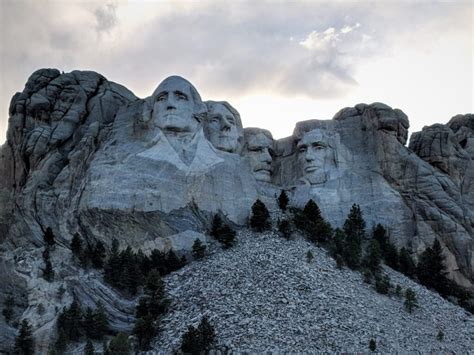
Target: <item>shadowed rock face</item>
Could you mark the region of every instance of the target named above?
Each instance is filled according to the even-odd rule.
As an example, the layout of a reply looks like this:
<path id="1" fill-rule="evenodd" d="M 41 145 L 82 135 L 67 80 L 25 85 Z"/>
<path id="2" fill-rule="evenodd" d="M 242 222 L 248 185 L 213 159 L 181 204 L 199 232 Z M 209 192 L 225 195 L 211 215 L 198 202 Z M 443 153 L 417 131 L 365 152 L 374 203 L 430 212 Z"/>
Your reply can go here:
<path id="1" fill-rule="evenodd" d="M 243 128 L 238 112 L 226 102 L 202 101 L 197 90 L 186 80 L 176 76 L 165 79 L 151 96 L 142 100 L 120 85 L 110 82 L 97 73 L 75 71 L 64 75 L 54 69 L 42 69 L 32 74 L 23 91 L 12 98 L 7 141 L 0 149 L 0 241 L 6 262 L 0 270 L 0 278 L 25 281 L 11 291 L 19 295 L 27 289 L 38 297 L 55 297 L 56 290 L 37 281 L 40 267 L 35 256 L 43 245 L 43 232 L 49 225 L 55 233 L 63 262 L 64 285 L 71 301 L 74 294 L 89 305 L 100 299 L 105 305 L 116 330 L 126 330 L 126 320 L 133 305 L 117 303 L 117 295 L 92 274 L 89 281 L 74 277 L 78 268 L 70 263 L 69 243 L 75 232 L 90 243 L 100 240 L 108 246 L 115 237 L 124 245 L 147 250 L 152 246 L 167 248 L 171 245 L 185 251 L 189 251 L 195 236 L 207 229 L 214 213 L 221 213 L 233 224 L 246 224 L 253 201 L 260 197 L 271 210 L 276 208 L 274 196 L 282 189 L 288 190 L 291 205 L 303 207 L 310 198 L 317 202 L 324 216 L 337 228 L 342 225 L 353 203 L 361 205 L 368 228 L 380 222 L 389 229 L 392 240 L 398 247 L 407 246 L 415 257 L 436 239 L 440 240 L 447 257 L 450 276 L 460 284 L 470 286 L 474 278 L 474 130 L 473 115 L 457 115 L 446 125 L 434 125 L 412 135 L 409 148 L 405 147 L 409 125 L 406 114 L 381 103 L 344 108 L 330 120 L 310 120 L 297 123 L 292 136 L 274 141 L 269 131 L 258 128 Z M 55 314 L 53 307 L 37 319 L 46 348 Z M 96 283 L 98 288 L 92 288 L 84 282 Z M 5 336 L 6 341 L 13 339 L 13 333 Z M 12 331 L 0 321 L 1 328 Z M 1 289 L 0 301 L 6 291 Z"/>

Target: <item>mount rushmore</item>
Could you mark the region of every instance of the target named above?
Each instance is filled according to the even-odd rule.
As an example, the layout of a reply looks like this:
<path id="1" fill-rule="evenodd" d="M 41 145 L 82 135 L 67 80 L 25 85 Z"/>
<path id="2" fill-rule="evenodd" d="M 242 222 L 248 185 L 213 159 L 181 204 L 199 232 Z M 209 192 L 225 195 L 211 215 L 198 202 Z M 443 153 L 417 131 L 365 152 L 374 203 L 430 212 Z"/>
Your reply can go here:
<path id="1" fill-rule="evenodd" d="M 454 116 L 447 124 L 435 124 L 413 134 L 407 147 L 409 120 L 403 112 L 381 103 L 361 104 L 341 110 L 330 120 L 310 120 L 298 122 L 291 137 L 275 140 L 267 129 L 244 128 L 238 111 L 227 102 L 203 101 L 194 85 L 181 77 L 171 76 L 161 82 L 151 96 L 141 100 L 127 89 L 94 72 L 82 71 L 62 73 L 55 69 L 40 69 L 30 76 L 23 91 L 14 95 L 10 104 L 7 140 L 0 150 L 0 240 L 3 253 L 17 253 L 24 248 L 43 245 L 42 237 L 47 227 L 52 228 L 60 245 L 67 246 L 75 233 L 87 240 L 100 240 L 110 247 L 112 237 L 135 248 L 150 246 L 188 250 L 194 239 L 185 237 L 192 231 L 204 231 L 215 213 L 220 213 L 230 224 L 243 225 L 247 223 L 252 204 L 259 198 L 271 209 L 276 207 L 275 197 L 283 190 L 287 191 L 291 205 L 301 207 L 310 199 L 316 201 L 326 219 L 335 227 L 341 226 L 353 203 L 359 204 L 369 227 L 381 222 L 390 232 L 391 241 L 398 247 L 406 246 L 415 258 L 436 239 L 443 245 L 450 277 L 462 286 L 471 287 L 474 280 L 474 117 L 470 114 Z M 20 287 L 13 263 L 3 260 L 0 275 L 10 287 Z"/>

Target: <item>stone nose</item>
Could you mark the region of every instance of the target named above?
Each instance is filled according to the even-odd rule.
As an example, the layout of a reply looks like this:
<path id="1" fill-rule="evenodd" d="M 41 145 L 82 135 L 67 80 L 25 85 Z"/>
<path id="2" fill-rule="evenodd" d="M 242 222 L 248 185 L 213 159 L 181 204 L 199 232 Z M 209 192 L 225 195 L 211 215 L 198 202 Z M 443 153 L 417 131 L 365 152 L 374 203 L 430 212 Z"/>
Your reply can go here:
<path id="1" fill-rule="evenodd" d="M 315 159 L 315 155 L 313 150 L 309 148 L 308 148 L 306 152 L 305 153 L 305 160 L 309 162 L 314 161 Z"/>
<path id="2" fill-rule="evenodd" d="M 174 96 L 175 95 L 169 95 L 167 96 L 166 103 L 166 109 L 169 110 L 175 110 L 176 108 L 176 100 Z"/>
<path id="3" fill-rule="evenodd" d="M 272 158 L 270 153 L 268 149 L 264 149 L 262 155 L 262 161 L 267 163 L 270 164 L 272 162 Z"/>
<path id="4" fill-rule="evenodd" d="M 223 116 L 220 122 L 221 124 L 221 130 L 224 131 L 230 131 L 231 127 L 231 125 L 229 121 L 224 117 Z"/>

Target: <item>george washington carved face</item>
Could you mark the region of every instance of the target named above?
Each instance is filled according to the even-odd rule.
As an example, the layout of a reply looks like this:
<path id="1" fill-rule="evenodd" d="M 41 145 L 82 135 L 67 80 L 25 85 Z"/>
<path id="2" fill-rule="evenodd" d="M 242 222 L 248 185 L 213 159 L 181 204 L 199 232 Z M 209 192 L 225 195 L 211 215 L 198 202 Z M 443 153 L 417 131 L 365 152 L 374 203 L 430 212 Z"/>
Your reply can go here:
<path id="1" fill-rule="evenodd" d="M 197 115 L 205 110 L 205 106 L 202 102 L 200 97 L 193 85 L 186 80 L 178 76 L 172 76 L 165 79 L 158 87 L 155 91 L 152 96 L 154 100 L 153 107 L 153 114 L 152 118 L 157 126 L 165 132 L 185 132 L 194 133 L 199 129 L 200 125 Z"/>

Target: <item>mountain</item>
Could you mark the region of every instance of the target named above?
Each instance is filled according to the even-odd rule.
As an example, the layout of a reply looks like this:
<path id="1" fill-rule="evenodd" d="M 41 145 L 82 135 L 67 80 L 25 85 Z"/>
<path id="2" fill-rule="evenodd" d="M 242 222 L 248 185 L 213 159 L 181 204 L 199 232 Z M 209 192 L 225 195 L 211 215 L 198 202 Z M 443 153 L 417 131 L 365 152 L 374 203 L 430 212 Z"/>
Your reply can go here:
<path id="1" fill-rule="evenodd" d="M 307 311 L 309 319 L 302 319 L 301 334 L 293 333 L 301 315 L 291 309 L 283 322 L 292 325 L 287 329 L 273 317 L 259 326 L 241 310 L 235 311 L 234 334 L 253 329 L 256 335 L 240 342 L 230 333 L 225 333 L 224 313 L 211 307 L 217 294 L 196 277 L 219 281 L 232 271 L 224 268 L 216 274 L 204 266 L 229 256 L 229 266 L 243 248 L 251 248 L 256 258 L 282 246 L 283 241 L 270 234 L 262 239 L 245 231 L 252 205 L 259 198 L 276 217 L 278 195 L 285 189 L 291 208 L 303 208 L 310 199 L 316 202 L 324 218 L 335 228 L 342 227 L 353 203 L 361 207 L 368 232 L 379 223 L 385 227 L 395 248 L 406 248 L 415 262 L 435 241 L 440 244 L 448 276 L 457 286 L 472 290 L 474 277 L 474 115 L 455 115 L 447 125 L 436 124 L 414 133 L 407 147 L 409 119 L 402 111 L 377 102 L 343 109 L 330 120 L 299 121 L 290 137 L 274 140 L 268 130 L 243 127 L 239 112 L 227 102 L 203 101 L 195 87 L 185 79 L 175 76 L 164 79 L 151 96 L 141 100 L 128 90 L 94 72 L 78 71 L 62 73 L 55 69 L 40 69 L 30 76 L 23 91 L 12 96 L 6 143 L 0 149 L 0 212 L 1 278 L 0 304 L 5 304 L 10 296 L 14 299 L 12 321 L 0 320 L 0 337 L 3 350 L 11 349 L 16 333 L 15 324 L 21 319 L 30 318 L 38 352 L 46 352 L 57 337 L 56 323 L 62 309 L 76 300 L 83 308 L 104 305 L 113 332 L 133 330 L 136 296 L 115 288 L 93 258 L 72 255 L 71 244 L 74 237 L 81 240 L 86 254 L 111 254 L 114 238 L 123 252 L 127 246 L 148 256 L 154 250 L 172 250 L 190 260 L 193 242 L 197 239 L 215 249 L 215 242 L 207 235 L 215 214 L 237 232 L 237 249 L 219 252 L 202 262 L 194 262 L 164 278 L 173 305 L 186 314 L 170 310 L 164 317 L 163 346 L 168 349 L 177 342 L 181 331 L 209 306 L 210 317 L 220 326 L 217 331 L 229 346 L 255 351 L 291 349 L 291 340 L 309 332 L 309 320 L 317 316 L 319 306 L 310 300 L 329 295 L 314 287 L 310 279 L 338 296 L 325 315 L 336 318 L 334 325 L 326 319 L 316 329 L 325 329 L 327 341 L 310 343 L 314 351 L 366 351 L 370 333 L 380 341 L 380 350 L 403 351 L 415 346 L 434 351 L 463 349 L 464 343 L 429 343 L 435 326 L 426 319 L 436 317 L 447 339 L 457 339 L 453 329 L 467 323 L 466 331 L 472 331 L 472 319 L 463 311 L 387 268 L 386 272 L 404 287 L 416 289 L 422 303 L 421 311 L 405 318 L 400 314 L 401 300 L 377 295 L 362 282 L 360 273 L 334 268 L 334 262 L 315 246 L 314 266 L 299 264 L 289 251 L 309 247 L 301 241 L 288 242 L 288 260 L 277 254 L 270 273 L 256 267 L 258 274 L 277 277 L 279 264 L 301 276 L 306 269 L 310 278 L 301 281 L 308 294 L 295 294 L 289 270 L 285 269 L 280 281 Z M 265 306 L 265 288 L 244 265 L 233 265 L 246 275 L 241 281 L 254 290 L 248 297 L 238 285 L 230 285 L 237 298 Z M 197 311 L 189 305 L 193 290 L 183 294 L 181 306 L 176 299 L 189 283 L 202 290 L 206 302 Z M 362 327 L 359 346 L 352 347 L 354 331 L 363 319 L 370 323 L 366 313 L 372 314 L 374 327 Z M 282 340 L 272 345 L 268 337 L 258 334 L 274 326 Z M 355 290 L 350 300 L 344 300 L 344 279 Z M 378 329 L 383 324 L 401 337 L 384 336 Z M 443 322 L 444 312 L 456 312 L 451 324 Z M 380 301 L 376 308 L 370 311 L 371 296 Z M 344 315 L 354 312 L 353 323 L 344 322 Z M 54 235 L 54 245 L 47 247 L 47 233 Z M 50 261 L 54 274 L 52 279 L 45 270 Z M 419 335 L 411 345 L 409 339 L 412 331 Z M 246 319 L 255 326 L 236 325 Z M 341 323 L 344 330 L 340 334 L 335 330 Z M 233 298 L 221 304 L 231 307 Z M 403 326 L 409 320 L 417 326 Z M 439 316 L 431 305 L 438 305 Z"/>

